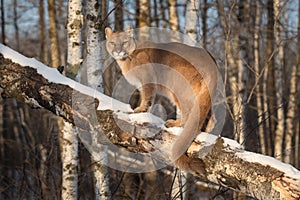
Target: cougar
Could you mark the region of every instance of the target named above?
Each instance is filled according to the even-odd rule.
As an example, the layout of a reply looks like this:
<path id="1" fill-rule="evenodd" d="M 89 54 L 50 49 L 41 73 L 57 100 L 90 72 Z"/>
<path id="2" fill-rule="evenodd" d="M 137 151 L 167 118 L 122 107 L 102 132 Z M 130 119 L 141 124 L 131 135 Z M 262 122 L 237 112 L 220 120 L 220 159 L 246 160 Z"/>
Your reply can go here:
<path id="1" fill-rule="evenodd" d="M 105 30 L 106 38 L 106 47 L 108 52 L 117 62 L 126 80 L 140 91 L 140 105 L 133 112 L 147 112 L 153 101 L 156 94 L 160 94 L 166 96 L 181 112 L 181 118 L 174 120 L 166 120 L 165 127 L 182 126 L 183 130 L 174 143 L 172 147 L 171 156 L 174 161 L 175 166 L 183 170 L 199 170 L 197 164 L 185 154 L 186 151 L 200 131 L 204 123 L 211 108 L 211 104 L 215 91 L 217 80 L 217 68 L 215 60 L 205 49 L 193 47 L 180 43 L 157 43 L 142 41 L 138 45 L 135 40 L 133 31 L 130 27 L 121 32 L 114 32 L 108 26 Z"/>

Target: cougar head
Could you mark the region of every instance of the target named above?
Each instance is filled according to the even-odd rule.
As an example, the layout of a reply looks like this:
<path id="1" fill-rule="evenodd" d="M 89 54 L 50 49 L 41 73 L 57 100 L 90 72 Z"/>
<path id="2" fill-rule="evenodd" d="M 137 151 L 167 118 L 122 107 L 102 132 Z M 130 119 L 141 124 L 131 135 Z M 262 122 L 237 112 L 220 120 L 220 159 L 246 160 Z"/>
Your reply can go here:
<path id="1" fill-rule="evenodd" d="M 130 27 L 125 30 L 126 31 L 118 32 L 113 32 L 111 28 L 107 27 L 105 30 L 106 38 L 106 48 L 109 53 L 114 59 L 119 60 L 126 60 L 131 54 L 135 49 L 136 47 L 135 41 L 133 35 L 133 29 Z"/>

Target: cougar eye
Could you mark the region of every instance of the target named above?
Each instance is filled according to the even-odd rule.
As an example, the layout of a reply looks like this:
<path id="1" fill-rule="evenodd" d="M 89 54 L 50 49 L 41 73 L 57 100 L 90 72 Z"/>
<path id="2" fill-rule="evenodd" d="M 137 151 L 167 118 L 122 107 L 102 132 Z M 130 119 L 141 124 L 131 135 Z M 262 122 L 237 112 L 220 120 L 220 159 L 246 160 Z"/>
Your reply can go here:
<path id="1" fill-rule="evenodd" d="M 128 43 L 128 41 L 124 41 L 123 44 L 123 45 L 127 45 Z"/>
<path id="2" fill-rule="evenodd" d="M 113 42 L 109 42 L 110 45 L 115 46 L 115 43 Z"/>

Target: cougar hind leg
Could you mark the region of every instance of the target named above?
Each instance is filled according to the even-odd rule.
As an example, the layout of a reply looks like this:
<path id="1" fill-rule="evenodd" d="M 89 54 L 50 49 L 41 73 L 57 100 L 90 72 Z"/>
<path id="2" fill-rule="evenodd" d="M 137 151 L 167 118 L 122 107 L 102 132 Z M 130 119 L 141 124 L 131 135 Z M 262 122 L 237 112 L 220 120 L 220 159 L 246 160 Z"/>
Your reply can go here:
<path id="1" fill-rule="evenodd" d="M 209 133 L 212 132 L 212 131 L 216 124 L 216 120 L 215 115 L 211 113 L 205 128 L 205 132 Z M 210 112 L 212 112 L 211 110 Z"/>

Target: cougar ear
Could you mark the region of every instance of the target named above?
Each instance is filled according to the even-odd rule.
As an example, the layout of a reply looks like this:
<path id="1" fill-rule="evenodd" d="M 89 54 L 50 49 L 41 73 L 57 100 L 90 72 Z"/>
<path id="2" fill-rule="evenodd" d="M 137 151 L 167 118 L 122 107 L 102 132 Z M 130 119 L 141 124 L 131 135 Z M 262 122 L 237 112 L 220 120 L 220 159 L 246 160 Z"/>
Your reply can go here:
<path id="1" fill-rule="evenodd" d="M 111 36 L 113 32 L 111 28 L 110 27 L 106 27 L 105 29 L 105 33 L 106 37 L 107 38 Z"/>
<path id="2" fill-rule="evenodd" d="M 131 26 L 129 26 L 125 31 L 129 36 L 129 37 L 133 38 L 134 36 L 133 30 Z"/>

